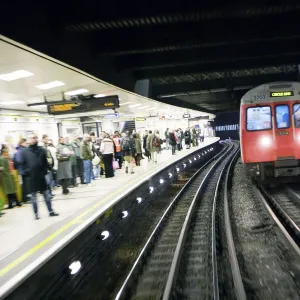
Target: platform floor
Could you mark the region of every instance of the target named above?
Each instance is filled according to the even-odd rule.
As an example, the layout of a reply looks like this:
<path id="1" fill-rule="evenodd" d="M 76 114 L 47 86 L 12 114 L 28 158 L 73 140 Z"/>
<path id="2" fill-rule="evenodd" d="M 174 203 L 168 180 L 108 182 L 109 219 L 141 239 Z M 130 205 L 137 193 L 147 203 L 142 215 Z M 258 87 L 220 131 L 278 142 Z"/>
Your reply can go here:
<path id="1" fill-rule="evenodd" d="M 154 173 L 171 163 L 180 159 L 196 149 L 195 147 L 189 150 L 185 149 L 172 156 L 170 151 L 164 150 L 158 157 L 158 163 L 154 164 L 146 159 L 142 160 L 140 167 L 135 167 L 135 174 L 125 174 L 125 170 L 117 170 L 114 178 L 94 180 L 94 187 L 88 187 L 82 186 L 71 189 L 72 194 L 66 196 L 61 194 L 61 189 L 55 191 L 56 195 L 52 201 L 54 210 L 59 213 L 59 217 L 49 217 L 45 204 L 41 197 L 39 200 L 39 208 L 40 220 L 35 220 L 31 204 L 26 204 L 19 208 L 3 211 L 7 214 L 0 218 L 0 299 L 3 291 L 1 288 L 6 284 L 14 284 L 24 276 L 19 274 L 27 268 L 26 273 L 31 271 L 48 256 L 50 255 L 62 245 L 68 241 L 75 230 L 80 230 L 80 227 L 84 225 L 85 221 L 94 216 L 94 214 L 99 214 L 114 203 L 118 201 L 123 194 L 131 190 L 145 180 L 149 175 Z M 218 140 L 218 138 L 206 138 L 205 142 L 199 146 L 199 148 L 210 144 Z"/>

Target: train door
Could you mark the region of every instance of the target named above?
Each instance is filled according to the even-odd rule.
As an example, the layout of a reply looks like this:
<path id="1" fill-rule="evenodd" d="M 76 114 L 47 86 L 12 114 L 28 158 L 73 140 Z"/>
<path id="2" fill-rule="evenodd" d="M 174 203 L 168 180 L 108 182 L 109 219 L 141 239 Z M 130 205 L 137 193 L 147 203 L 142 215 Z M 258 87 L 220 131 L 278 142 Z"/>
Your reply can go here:
<path id="1" fill-rule="evenodd" d="M 286 102 L 283 104 L 276 104 L 274 107 L 275 113 L 274 111 L 275 119 L 275 145 L 277 160 L 288 159 L 293 159 L 293 148 L 294 150 L 292 123 L 291 117 L 292 113 L 291 108 Z"/>

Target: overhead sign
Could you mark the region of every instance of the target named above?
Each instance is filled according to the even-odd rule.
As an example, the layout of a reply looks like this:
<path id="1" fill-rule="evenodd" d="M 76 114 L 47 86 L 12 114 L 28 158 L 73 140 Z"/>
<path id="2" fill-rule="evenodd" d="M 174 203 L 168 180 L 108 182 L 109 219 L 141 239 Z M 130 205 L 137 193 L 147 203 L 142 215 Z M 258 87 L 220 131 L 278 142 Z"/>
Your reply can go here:
<path id="1" fill-rule="evenodd" d="M 65 101 L 58 104 L 48 104 L 48 113 L 53 115 L 66 114 L 76 113 L 99 110 L 119 108 L 119 99 L 117 95 L 109 96 L 100 98 L 96 98 L 92 96 L 88 96 L 81 99 L 80 98 L 81 102 L 71 101 Z"/>
<path id="2" fill-rule="evenodd" d="M 146 118 L 140 117 L 136 117 L 135 120 L 137 122 L 142 122 L 146 121 Z"/>
<path id="3" fill-rule="evenodd" d="M 294 92 L 292 91 L 283 91 L 281 92 L 270 92 L 270 97 L 283 97 L 294 96 Z"/>
<path id="4" fill-rule="evenodd" d="M 119 114 L 117 113 L 113 113 L 115 114 L 107 114 L 106 113 L 105 118 L 115 118 L 119 116 Z"/>

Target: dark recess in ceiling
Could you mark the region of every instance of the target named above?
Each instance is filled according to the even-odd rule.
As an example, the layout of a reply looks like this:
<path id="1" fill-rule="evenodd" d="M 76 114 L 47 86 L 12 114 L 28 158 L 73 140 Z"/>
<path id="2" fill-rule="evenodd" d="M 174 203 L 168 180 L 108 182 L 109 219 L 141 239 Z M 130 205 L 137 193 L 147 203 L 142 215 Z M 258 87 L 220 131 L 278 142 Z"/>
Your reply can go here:
<path id="1" fill-rule="evenodd" d="M 136 80 L 151 79 L 151 96 L 160 101 L 213 112 L 218 112 L 238 109 L 240 97 L 251 88 L 266 82 L 281 80 L 299 80 L 300 42 L 300 3 L 288 0 L 281 3 L 266 1 L 232 1 L 224 4 L 211 1 L 167 1 L 119 2 L 107 2 L 103 10 L 103 3 L 88 0 L 83 3 L 75 2 L 68 6 L 63 6 L 59 1 L 52 1 L 50 6 L 42 1 L 35 5 L 35 9 L 30 8 L 26 2 L 20 4 L 17 8 L 12 6 L 13 18 L 9 12 L 11 3 L 7 3 L 6 12 L 0 19 L 0 32 L 5 35 L 56 58 L 64 61 L 109 82 L 133 91 Z"/>

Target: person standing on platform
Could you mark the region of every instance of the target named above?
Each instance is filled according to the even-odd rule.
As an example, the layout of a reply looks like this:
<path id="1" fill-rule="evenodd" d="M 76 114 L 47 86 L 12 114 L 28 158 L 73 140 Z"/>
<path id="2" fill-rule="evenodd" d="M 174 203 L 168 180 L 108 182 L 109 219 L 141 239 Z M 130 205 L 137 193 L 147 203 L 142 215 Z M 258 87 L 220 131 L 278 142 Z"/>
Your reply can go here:
<path id="1" fill-rule="evenodd" d="M 135 142 L 135 154 L 136 166 L 140 166 L 141 157 L 142 153 L 142 149 L 141 140 L 138 134 L 136 133 L 134 133 L 133 136 L 133 138 Z"/>
<path id="2" fill-rule="evenodd" d="M 90 145 L 90 137 L 88 134 L 84 134 L 82 144 L 81 142 L 80 149 L 81 153 L 80 155 L 83 160 L 84 172 L 84 181 L 86 185 L 91 186 L 91 178 L 92 164 L 93 154 Z"/>
<path id="3" fill-rule="evenodd" d="M 22 164 L 23 156 L 23 152 L 28 146 L 27 140 L 23 138 L 19 141 L 18 147 L 13 159 L 15 169 L 17 170 L 19 175 L 22 179 L 22 201 L 25 202 L 29 201 L 29 198 L 27 177 L 24 176 L 23 168 Z"/>
<path id="4" fill-rule="evenodd" d="M 157 156 L 160 144 L 160 139 L 158 135 L 153 133 L 154 134 L 150 134 L 147 139 L 147 148 L 149 152 L 150 150 L 152 161 L 155 163 L 157 163 Z"/>
<path id="5" fill-rule="evenodd" d="M 113 140 L 115 148 L 115 157 L 118 162 L 120 170 L 122 168 L 123 160 L 123 155 L 121 147 L 121 140 L 120 135 L 118 131 L 115 131 L 113 138 Z"/>
<path id="6" fill-rule="evenodd" d="M 190 149 L 191 140 L 191 136 L 190 131 L 189 129 L 186 129 L 184 135 L 185 142 L 186 148 L 186 149 Z"/>
<path id="7" fill-rule="evenodd" d="M 51 170 L 52 180 L 51 184 L 51 188 L 55 188 L 54 189 L 58 186 L 57 179 L 58 162 L 57 157 L 57 150 L 53 143 L 52 139 L 48 139 L 48 147 L 47 147 L 51 154 L 54 162 L 54 165 L 52 169 Z"/>
<path id="8" fill-rule="evenodd" d="M 80 182 L 83 186 L 84 182 L 84 172 L 83 161 L 81 157 L 80 150 L 80 146 L 79 137 L 77 133 L 76 135 L 75 133 L 73 142 L 72 144 L 76 158 L 76 177 L 78 177 L 80 178 Z"/>
<path id="9" fill-rule="evenodd" d="M 29 186 L 28 187 L 28 192 L 31 193 L 31 197 L 35 216 L 36 219 L 39 219 L 38 211 L 37 198 L 36 194 L 40 191 L 43 195 L 49 212 L 50 217 L 57 216 L 59 215 L 53 211 L 50 197 L 49 193 L 47 189 L 47 185 L 45 177 L 48 171 L 48 163 L 46 151 L 42 147 L 38 146 L 38 139 L 36 135 L 33 134 L 28 137 L 28 141 L 30 145 L 23 153 L 23 159 L 22 163 L 23 165 L 24 175 L 28 177 Z"/>
<path id="10" fill-rule="evenodd" d="M 75 154 L 70 150 L 63 137 L 59 137 L 59 144 L 57 147 L 58 170 L 57 175 L 57 179 L 61 182 L 63 193 L 64 195 L 68 195 L 70 192 L 68 188 L 70 184 L 70 180 L 72 179 L 72 164 L 71 157 Z"/>
<path id="11" fill-rule="evenodd" d="M 200 129 L 200 135 L 199 133 L 200 137 L 200 142 L 204 142 L 204 128 L 202 129 Z"/>
<path id="12" fill-rule="evenodd" d="M 151 158 L 151 155 L 148 149 L 147 148 L 147 139 L 149 134 L 151 134 L 152 134 L 152 131 L 149 131 L 149 133 L 148 132 L 146 129 L 145 134 L 143 138 L 143 148 L 145 152 L 145 156 L 148 158 L 148 162 L 150 162 Z"/>
<path id="13" fill-rule="evenodd" d="M 170 131 L 169 134 L 169 142 L 171 146 L 172 151 L 172 155 L 175 155 L 176 149 L 176 132 L 174 131 Z"/>
<path id="14" fill-rule="evenodd" d="M 177 140 L 176 138 L 177 146 L 177 150 L 180 151 L 181 149 L 181 134 L 180 129 L 177 129 L 175 132 L 176 136 Z"/>
<path id="15" fill-rule="evenodd" d="M 72 143 L 69 142 L 69 138 L 67 137 L 64 138 L 64 139 L 66 147 L 74 154 L 70 157 L 71 165 L 71 171 L 72 177 L 69 184 L 70 184 L 69 188 L 73 188 L 78 186 L 77 181 L 77 168 L 76 163 L 77 163 L 75 151 Z"/>
<path id="16" fill-rule="evenodd" d="M 125 173 L 128 174 L 130 168 L 130 173 L 133 174 L 134 174 L 133 167 L 133 162 L 136 151 L 135 150 L 135 143 L 134 139 L 130 137 L 128 133 L 126 132 L 123 137 L 121 143 L 121 148 L 123 153 L 125 164 Z"/>
<path id="17" fill-rule="evenodd" d="M 100 150 L 100 151 L 102 154 L 103 159 L 105 168 L 105 177 L 107 178 L 114 177 L 113 163 L 114 155 L 114 144 L 113 140 L 109 137 L 109 134 L 106 134 L 104 138 L 101 143 Z"/>
<path id="18" fill-rule="evenodd" d="M 165 132 L 166 147 L 166 150 L 169 150 L 170 142 L 169 128 L 167 128 Z"/>

